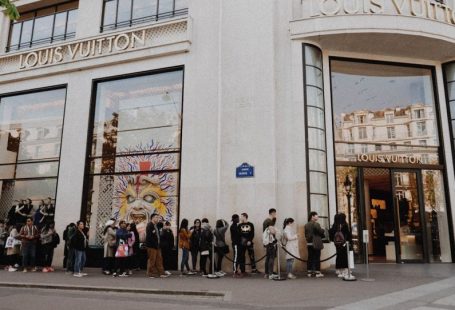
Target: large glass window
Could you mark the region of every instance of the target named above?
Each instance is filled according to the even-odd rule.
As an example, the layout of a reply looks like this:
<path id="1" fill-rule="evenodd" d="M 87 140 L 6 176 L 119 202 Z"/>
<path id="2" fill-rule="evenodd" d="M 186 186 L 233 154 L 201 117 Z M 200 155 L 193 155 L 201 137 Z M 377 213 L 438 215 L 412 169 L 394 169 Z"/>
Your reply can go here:
<path id="1" fill-rule="evenodd" d="M 11 23 L 9 42 L 6 52 L 15 51 L 43 44 L 46 44 L 68 39 L 75 37 L 78 1 L 72 1 L 70 2 L 41 9 L 21 14 L 20 19 Z"/>
<path id="2" fill-rule="evenodd" d="M 389 145 L 391 146 L 381 148 L 381 155 L 414 156 L 420 158 L 425 154 L 431 164 L 440 164 L 440 158 L 439 138 L 434 97 L 432 71 L 428 68 L 402 66 L 389 64 L 382 64 L 350 61 L 337 59 L 331 61 L 331 72 L 333 104 L 336 160 L 340 162 L 356 161 L 359 153 L 351 154 L 352 147 L 347 142 L 358 144 Z M 366 132 L 358 119 L 359 115 L 363 115 L 367 110 L 368 130 L 374 132 L 366 141 L 360 141 L 366 137 Z M 357 141 L 346 139 L 353 130 L 359 132 Z M 423 136 L 428 137 L 428 143 L 423 146 L 420 142 Z M 358 152 L 363 148 L 357 147 Z M 394 126 L 389 126 L 392 121 Z"/>
<path id="3" fill-rule="evenodd" d="M 103 22 L 101 27 L 101 31 L 109 30 L 124 27 L 129 27 L 138 24 L 155 21 L 168 18 L 185 15 L 188 13 L 188 0 L 104 0 L 104 11 Z"/>
<path id="4" fill-rule="evenodd" d="M 86 177 L 87 203 L 86 216 L 91 230 L 90 237 L 90 245 L 102 245 L 102 224 L 112 217 L 136 223 L 142 242 L 145 236 L 145 227 L 152 213 L 158 213 L 176 228 L 178 211 L 181 125 L 183 70 L 172 71 L 98 83 L 96 89 L 96 98 L 92 129 L 91 147 L 88 159 L 89 170 Z"/>
<path id="5" fill-rule="evenodd" d="M 326 134 L 325 119 L 325 111 L 323 93 L 322 54 L 318 49 L 310 45 L 303 45 L 304 61 L 305 102 L 307 137 L 307 167 L 308 197 L 308 211 L 315 211 L 319 214 L 321 225 L 325 228 L 329 227 L 328 191 L 327 176 Z"/>
<path id="6" fill-rule="evenodd" d="M 60 155 L 60 150 L 66 93 L 65 87 L 58 89 L 11 96 L 0 97 L 0 184 L 2 189 L 0 197 L 0 218 L 7 219 L 11 223 L 24 222 L 24 215 L 34 216 L 38 225 L 42 223 L 42 217 L 37 210 L 42 206 L 55 207 L 55 198 Z"/>

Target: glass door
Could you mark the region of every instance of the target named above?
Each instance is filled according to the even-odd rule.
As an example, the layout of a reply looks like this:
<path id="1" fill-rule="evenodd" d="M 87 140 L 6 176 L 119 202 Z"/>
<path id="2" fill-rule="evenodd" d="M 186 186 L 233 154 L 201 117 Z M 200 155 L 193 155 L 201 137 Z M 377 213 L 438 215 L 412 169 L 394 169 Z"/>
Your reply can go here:
<path id="1" fill-rule="evenodd" d="M 398 241 L 397 250 L 397 262 L 421 262 L 425 261 L 424 224 L 422 206 L 422 190 L 420 172 L 413 170 L 393 170 L 392 175 L 396 223 L 395 228 L 395 235 Z"/>

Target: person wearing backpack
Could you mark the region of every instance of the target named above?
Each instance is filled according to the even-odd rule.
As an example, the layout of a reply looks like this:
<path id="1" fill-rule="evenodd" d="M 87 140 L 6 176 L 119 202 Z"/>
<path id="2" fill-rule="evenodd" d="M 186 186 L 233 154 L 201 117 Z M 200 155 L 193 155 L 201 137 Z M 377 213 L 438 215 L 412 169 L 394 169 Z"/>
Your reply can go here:
<path id="1" fill-rule="evenodd" d="M 208 275 L 206 267 L 208 257 L 210 264 L 211 267 L 212 260 L 212 248 L 213 234 L 207 218 L 203 218 L 205 219 L 202 219 L 201 230 L 200 247 L 199 247 L 201 254 L 200 264 L 201 272 L 204 274 L 201 276 L 205 277 Z M 209 269 L 211 272 L 211 268 L 210 266 Z"/>
<path id="2" fill-rule="evenodd" d="M 336 249 L 336 271 L 337 275 L 341 278 L 347 275 L 348 261 L 348 254 L 346 244 L 347 241 L 351 243 L 352 241 L 352 236 L 348 225 L 346 221 L 346 215 L 343 213 L 339 213 L 334 216 L 334 222 L 332 226 L 329 231 L 330 239 L 334 242 Z"/>
<path id="3" fill-rule="evenodd" d="M 286 250 L 287 251 L 286 256 L 286 270 L 288 279 L 296 279 L 296 276 L 292 272 L 295 258 L 300 258 L 298 240 L 298 234 L 296 234 L 294 227 L 294 218 L 286 218 L 283 225 L 283 230 L 282 243 Z"/>

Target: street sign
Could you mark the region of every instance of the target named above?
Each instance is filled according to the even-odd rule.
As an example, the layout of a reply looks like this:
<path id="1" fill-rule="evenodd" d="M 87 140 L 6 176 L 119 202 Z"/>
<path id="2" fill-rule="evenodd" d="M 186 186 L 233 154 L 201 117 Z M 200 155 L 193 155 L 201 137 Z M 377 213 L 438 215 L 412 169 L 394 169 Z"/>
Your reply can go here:
<path id="1" fill-rule="evenodd" d="M 245 178 L 254 177 L 254 166 L 252 166 L 247 163 L 243 163 L 238 167 L 236 169 L 236 178 Z"/>

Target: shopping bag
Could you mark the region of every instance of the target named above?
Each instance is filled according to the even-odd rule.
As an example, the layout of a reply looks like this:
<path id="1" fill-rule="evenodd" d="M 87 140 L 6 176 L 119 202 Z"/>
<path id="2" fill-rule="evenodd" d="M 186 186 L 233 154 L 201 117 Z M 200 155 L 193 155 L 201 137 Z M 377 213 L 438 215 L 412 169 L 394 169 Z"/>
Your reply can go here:
<path id="1" fill-rule="evenodd" d="M 6 241 L 5 246 L 6 249 L 11 248 L 13 248 L 14 244 L 14 238 L 10 236 L 11 237 L 8 237 Z"/>
<path id="2" fill-rule="evenodd" d="M 351 250 L 350 249 L 348 256 L 348 264 L 350 269 L 354 269 L 355 268 L 354 261 L 354 252 Z"/>
<path id="3" fill-rule="evenodd" d="M 115 255 L 115 257 L 121 258 L 125 257 L 128 257 L 128 249 L 129 251 L 128 245 L 124 243 L 120 243 L 117 248 Z"/>

